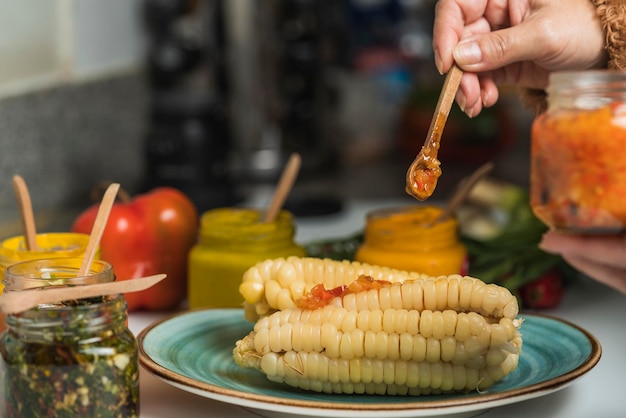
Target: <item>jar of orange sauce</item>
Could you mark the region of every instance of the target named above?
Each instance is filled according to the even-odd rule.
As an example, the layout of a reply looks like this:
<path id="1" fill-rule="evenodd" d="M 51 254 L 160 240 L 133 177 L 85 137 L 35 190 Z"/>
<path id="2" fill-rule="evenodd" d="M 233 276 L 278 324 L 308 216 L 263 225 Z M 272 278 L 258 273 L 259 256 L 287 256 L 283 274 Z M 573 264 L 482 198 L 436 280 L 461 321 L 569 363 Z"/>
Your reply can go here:
<path id="1" fill-rule="evenodd" d="M 36 235 L 37 250 L 29 250 L 27 248 L 24 236 L 17 236 L 8 238 L 0 242 L 0 293 L 3 291 L 2 278 L 7 267 L 18 262 L 40 259 L 76 257 L 83 257 L 89 240 L 89 235 L 77 233 L 58 232 L 56 233 L 40 233 Z M 4 316 L 0 314 L 0 332 L 6 328 Z M 99 258 L 99 249 L 96 257 Z"/>
<path id="2" fill-rule="evenodd" d="M 593 70 L 576 72 L 556 72 L 551 74 L 548 89 L 548 110 L 534 120 L 531 133 L 531 169 L 530 202 L 536 216 L 551 228 L 582 233 L 616 233 L 622 231 L 626 223 L 626 72 L 606 70 Z"/>
<path id="3" fill-rule="evenodd" d="M 467 274 L 468 262 L 467 250 L 460 240 L 458 222 L 453 216 L 439 222 L 435 222 L 443 210 L 434 206 L 409 206 L 401 208 L 391 208 L 374 211 L 367 215 L 363 243 L 358 249 L 355 255 L 356 260 L 365 263 L 390 267 L 401 270 L 412 271 L 433 276 L 456 274 Z"/>
<path id="4" fill-rule="evenodd" d="M 263 212 L 255 209 L 239 208 L 216 208 L 203 213 L 200 222 L 199 242 L 191 249 L 188 259 L 188 300 L 190 308 L 213 307 L 218 308 L 241 307 L 244 299 L 238 291 L 245 271 L 256 263 L 269 259 L 293 256 L 301 257 L 305 255 L 305 249 L 294 241 L 295 223 L 290 211 L 281 210 L 273 222 L 263 222 Z"/>

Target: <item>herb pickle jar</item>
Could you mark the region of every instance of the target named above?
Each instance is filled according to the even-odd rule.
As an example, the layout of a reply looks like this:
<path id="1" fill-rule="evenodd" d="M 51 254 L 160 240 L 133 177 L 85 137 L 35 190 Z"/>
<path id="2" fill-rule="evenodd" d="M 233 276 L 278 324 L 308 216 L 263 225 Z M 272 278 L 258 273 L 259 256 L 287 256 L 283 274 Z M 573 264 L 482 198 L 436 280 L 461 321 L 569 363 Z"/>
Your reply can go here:
<path id="1" fill-rule="evenodd" d="M 218 208 L 206 212 L 201 215 L 199 241 L 191 250 L 189 256 L 188 299 L 190 308 L 209 307 L 243 307 L 243 298 L 239 292 L 239 286 L 246 270 L 257 263 L 269 259 L 292 256 L 304 256 L 306 252 L 304 248 L 294 242 L 295 228 L 294 218 L 289 211 L 281 210 L 273 222 L 262 222 L 263 212 L 255 209 L 239 208 Z"/>
<path id="2" fill-rule="evenodd" d="M 7 418 L 42 417 L 139 417 L 139 382 L 138 345 L 134 336 L 128 328 L 126 303 L 123 295 L 113 295 L 45 304 L 19 313 L 6 315 L 8 328 L 0 337 L 0 383 L 3 389 L 0 395 L 0 416 Z M 115 279 L 112 266 L 104 261 L 93 261 L 88 275 L 81 277 L 77 275 L 83 258 L 55 258 L 16 263 L 6 269 L 4 277 L 5 292 L 18 292 L 25 289 L 40 288 L 60 286 L 74 286 L 110 282 Z"/>
<path id="3" fill-rule="evenodd" d="M 453 216 L 439 222 L 435 222 L 443 210 L 434 206 L 407 206 L 409 207 L 381 209 L 371 212 L 367 215 L 363 242 L 355 254 L 355 261 L 435 276 L 457 274 L 467 275 L 468 263 L 467 250 L 460 240 L 458 222 Z"/>
<path id="4" fill-rule="evenodd" d="M 551 74 L 547 91 L 548 109 L 534 120 L 531 132 L 531 160 L 530 203 L 535 215 L 551 229 L 580 233 L 620 233 L 626 224 L 626 141 L 626 73 L 621 71 L 601 70 L 573 72 L 556 72 Z"/>
<path id="5" fill-rule="evenodd" d="M 0 244 L 0 294 L 3 288 L 2 279 L 5 269 L 12 264 L 23 261 L 39 259 L 74 257 L 81 257 L 84 255 L 90 235 L 78 233 L 57 232 L 59 233 L 41 233 L 35 236 L 37 247 L 36 251 L 27 249 L 24 236 L 17 236 L 5 239 Z M 0 332 L 4 330 L 6 327 L 4 314 L 0 314 Z M 96 256 L 99 259 L 99 250 Z"/>

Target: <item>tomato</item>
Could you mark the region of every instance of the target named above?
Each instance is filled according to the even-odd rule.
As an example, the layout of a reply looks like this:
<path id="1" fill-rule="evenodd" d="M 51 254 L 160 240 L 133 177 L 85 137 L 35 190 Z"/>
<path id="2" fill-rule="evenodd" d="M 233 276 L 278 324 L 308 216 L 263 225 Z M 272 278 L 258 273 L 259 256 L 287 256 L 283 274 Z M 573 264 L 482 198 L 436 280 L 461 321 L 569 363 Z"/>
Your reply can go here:
<path id="1" fill-rule="evenodd" d="M 564 287 L 562 275 L 557 268 L 553 268 L 531 282 L 521 287 L 520 294 L 523 306 L 527 308 L 538 309 L 546 309 L 553 308 L 559 305 L 564 295 Z"/>
<path id="2" fill-rule="evenodd" d="M 119 199 L 112 207 L 101 241 L 101 259 L 112 264 L 117 280 L 125 280 L 155 274 L 164 273 L 168 276 L 157 285 L 144 291 L 126 294 L 129 311 L 144 309 L 149 310 L 163 310 L 175 308 L 186 298 L 187 284 L 187 255 L 197 239 L 199 216 L 196 208 L 188 197 L 176 189 L 168 187 L 161 187 L 132 198 L 120 189 Z M 79 215 L 71 227 L 72 232 L 90 233 L 97 214 L 99 204 L 94 204 Z"/>

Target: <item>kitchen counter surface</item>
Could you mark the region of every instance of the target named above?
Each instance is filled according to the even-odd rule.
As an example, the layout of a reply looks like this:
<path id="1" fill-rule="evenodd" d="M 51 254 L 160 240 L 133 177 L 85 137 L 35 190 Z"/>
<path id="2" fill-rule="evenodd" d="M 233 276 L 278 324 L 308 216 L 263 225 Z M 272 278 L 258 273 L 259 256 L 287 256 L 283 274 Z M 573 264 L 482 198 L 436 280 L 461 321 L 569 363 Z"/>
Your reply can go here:
<path id="1" fill-rule="evenodd" d="M 484 418 L 508 417 L 506 418 L 530 417 L 588 418 L 593 416 L 605 418 L 622 417 L 626 408 L 626 398 L 623 394 L 623 380 L 626 375 L 626 334 L 623 321 L 626 316 L 626 296 L 584 277 L 568 287 L 565 299 L 557 309 L 541 312 L 567 320 L 584 328 L 598 339 L 602 347 L 602 356 L 598 364 L 590 371 L 565 388 L 554 393 L 541 397 L 491 409 L 477 416 Z M 141 368 L 141 418 L 161 418 L 230 417 L 251 418 L 260 416 L 239 406 L 224 403 L 186 392 L 163 381 Z M 362 227 L 365 214 L 372 209 L 406 203 L 404 200 L 399 202 L 389 201 L 382 202 L 366 201 L 353 202 L 347 205 L 342 213 L 322 218 L 306 218 L 299 220 L 296 238 L 301 243 L 323 238 L 343 237 L 359 231 Z M 172 314 L 172 312 L 162 313 L 133 312 L 130 316 L 129 323 L 131 330 L 137 334 L 150 324 Z"/>

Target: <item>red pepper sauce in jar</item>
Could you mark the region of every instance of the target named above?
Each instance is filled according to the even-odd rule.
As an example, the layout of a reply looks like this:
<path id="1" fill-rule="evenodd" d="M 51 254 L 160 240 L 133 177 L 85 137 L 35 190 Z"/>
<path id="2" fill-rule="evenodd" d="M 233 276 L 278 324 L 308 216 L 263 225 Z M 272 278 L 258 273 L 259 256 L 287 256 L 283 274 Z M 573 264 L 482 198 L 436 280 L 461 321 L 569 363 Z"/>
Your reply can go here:
<path id="1" fill-rule="evenodd" d="M 607 71 L 552 73 L 548 90 L 548 110 L 534 120 L 531 135 L 531 205 L 536 216 L 551 228 L 582 233 L 616 233 L 622 231 L 626 223 L 626 73 Z"/>

